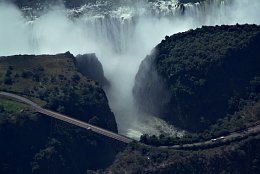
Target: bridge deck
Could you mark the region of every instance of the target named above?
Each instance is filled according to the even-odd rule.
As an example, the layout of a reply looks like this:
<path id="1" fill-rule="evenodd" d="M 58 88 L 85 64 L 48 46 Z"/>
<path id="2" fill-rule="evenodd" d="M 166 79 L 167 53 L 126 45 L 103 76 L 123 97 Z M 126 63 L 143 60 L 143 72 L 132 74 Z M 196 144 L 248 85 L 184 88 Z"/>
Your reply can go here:
<path id="1" fill-rule="evenodd" d="M 49 110 L 43 108 L 38 105 L 30 100 L 26 98 L 19 96 L 18 95 L 5 92 L 0 92 L 0 95 L 13 98 L 31 106 L 32 107 L 38 112 L 51 117 L 55 118 L 74 125 L 85 129 L 90 130 L 97 133 L 102 135 L 113 139 L 127 144 L 135 140 L 132 139 L 121 135 L 117 134 L 108 130 L 98 127 L 82 121 L 78 120 L 62 114 Z"/>

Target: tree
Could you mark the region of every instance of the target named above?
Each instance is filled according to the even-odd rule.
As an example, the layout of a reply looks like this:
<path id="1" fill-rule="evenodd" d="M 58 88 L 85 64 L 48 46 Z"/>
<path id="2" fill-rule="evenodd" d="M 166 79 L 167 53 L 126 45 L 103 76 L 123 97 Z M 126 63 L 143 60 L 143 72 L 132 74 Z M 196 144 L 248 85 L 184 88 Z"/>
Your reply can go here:
<path id="1" fill-rule="evenodd" d="M 92 117 L 91 120 L 90 118 L 88 122 L 90 123 L 88 124 L 97 125 L 98 126 L 100 121 L 98 117 L 96 116 Z"/>
<path id="2" fill-rule="evenodd" d="M 32 72 L 27 70 L 23 70 L 22 75 L 23 78 L 28 78 L 34 75 L 33 74 Z"/>
<path id="3" fill-rule="evenodd" d="M 78 82 L 80 80 L 80 76 L 78 74 L 74 74 L 72 77 L 72 79 L 74 82 Z"/>
<path id="4" fill-rule="evenodd" d="M 4 112 L 4 107 L 0 105 L 0 113 Z"/>
<path id="5" fill-rule="evenodd" d="M 6 79 L 5 77 L 4 83 L 7 85 L 12 85 L 13 84 L 13 80 L 9 77 L 7 77 Z"/>
<path id="6" fill-rule="evenodd" d="M 10 77 L 12 73 L 12 72 L 9 68 L 6 72 L 5 76 L 8 77 Z"/>

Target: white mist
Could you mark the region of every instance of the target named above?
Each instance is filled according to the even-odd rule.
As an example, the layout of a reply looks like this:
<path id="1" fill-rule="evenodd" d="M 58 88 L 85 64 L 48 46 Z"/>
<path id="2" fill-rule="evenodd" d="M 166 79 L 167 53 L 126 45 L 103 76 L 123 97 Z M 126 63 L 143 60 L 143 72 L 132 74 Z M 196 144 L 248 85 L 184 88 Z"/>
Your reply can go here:
<path id="1" fill-rule="evenodd" d="M 138 14 L 134 21 L 131 17 L 122 19 L 114 17 L 109 20 L 100 20 L 95 17 L 83 16 L 79 18 L 70 19 L 67 15 L 66 10 L 62 7 L 56 7 L 36 19 L 32 22 L 28 22 L 21 12 L 15 6 L 0 3 L 0 56 L 19 54 L 54 54 L 69 51 L 75 55 L 87 53 L 96 53 L 104 68 L 105 75 L 111 83 L 111 88 L 105 89 L 109 99 L 109 103 L 112 110 L 115 113 L 120 133 L 136 138 L 138 138 L 142 133 L 157 134 L 164 132 L 172 135 L 176 133 L 174 127 L 169 125 L 163 121 L 158 119 L 137 113 L 135 105 L 133 101 L 132 90 L 134 83 L 134 79 L 139 67 L 140 63 L 145 57 L 165 36 L 195 28 L 205 25 L 214 25 L 244 23 L 253 23 L 260 24 L 260 0 L 234 0 L 230 5 L 224 4 L 214 3 L 206 5 L 203 11 L 195 6 L 187 6 L 185 15 L 174 15 L 170 18 L 166 17 L 157 17 L 150 15 L 146 15 Z M 134 13 L 130 10 L 121 11 L 124 17 Z M 213 2 L 219 2 L 220 0 L 210 1 Z M 138 12 L 143 10 L 137 10 Z"/>

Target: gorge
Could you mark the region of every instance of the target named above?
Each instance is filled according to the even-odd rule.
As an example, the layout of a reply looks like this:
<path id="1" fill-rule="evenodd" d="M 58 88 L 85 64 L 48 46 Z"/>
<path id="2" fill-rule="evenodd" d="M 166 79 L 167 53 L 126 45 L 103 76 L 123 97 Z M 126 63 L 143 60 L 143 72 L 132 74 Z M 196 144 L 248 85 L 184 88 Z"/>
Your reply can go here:
<path id="1" fill-rule="evenodd" d="M 153 173 L 157 174 L 188 173 L 241 173 L 260 174 L 260 21 L 260 0 L 71 0 L 0 0 L 0 174 L 54 174 L 58 173 L 69 174 L 120 174 L 124 173 L 129 174 Z"/>
<path id="2" fill-rule="evenodd" d="M 69 51 L 75 55 L 95 52 L 103 66 L 105 75 L 111 84 L 108 88 L 104 87 L 109 100 L 109 104 L 116 117 L 119 132 L 125 135 L 138 139 L 141 134 L 153 134 L 158 135 L 162 133 L 176 135 L 175 127 L 168 125 L 164 121 L 152 116 L 147 116 L 154 121 L 148 122 L 145 114 L 139 113 L 132 96 L 132 90 L 136 73 L 142 60 L 152 49 L 157 44 L 167 35 L 171 35 L 175 33 L 192 29 L 205 25 L 214 25 L 244 23 L 251 23 L 260 24 L 259 18 L 257 17 L 259 13 L 260 3 L 256 0 L 249 2 L 245 0 L 211 0 L 193 3 L 182 3 L 175 0 L 167 1 L 155 1 L 90 1 L 86 2 L 77 1 L 78 3 L 72 4 L 68 1 L 61 2 L 51 1 L 39 1 L 35 9 L 35 4 L 25 3 L 18 3 L 14 1 L 18 6 L 17 8 L 8 1 L 0 3 L 0 19 L 1 23 L 0 34 L 1 41 L 0 44 L 0 56 L 19 54 L 54 54 Z M 54 2 L 55 6 L 51 6 Z"/>

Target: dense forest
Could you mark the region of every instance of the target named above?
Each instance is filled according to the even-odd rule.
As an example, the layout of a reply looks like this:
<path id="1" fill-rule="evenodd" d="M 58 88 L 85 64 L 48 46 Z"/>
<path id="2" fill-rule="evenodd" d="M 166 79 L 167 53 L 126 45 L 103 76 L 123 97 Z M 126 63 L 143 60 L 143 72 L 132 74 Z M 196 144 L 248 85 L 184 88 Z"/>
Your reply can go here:
<path id="1" fill-rule="evenodd" d="M 225 118 L 229 119 L 229 115 L 238 115 L 234 113 L 240 111 L 247 107 L 256 105 L 259 100 L 260 58 L 259 60 L 260 32 L 260 27 L 255 25 L 235 25 L 233 26 L 224 26 L 208 27 L 204 26 L 200 29 L 192 30 L 174 35 L 170 37 L 168 35 L 154 50 L 154 52 L 143 61 L 136 77 L 136 83 L 133 91 L 137 102 L 139 103 L 140 109 L 151 114 L 159 116 L 175 125 L 190 131 L 201 132 L 216 123 L 216 120 Z"/>

